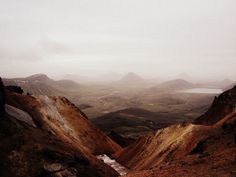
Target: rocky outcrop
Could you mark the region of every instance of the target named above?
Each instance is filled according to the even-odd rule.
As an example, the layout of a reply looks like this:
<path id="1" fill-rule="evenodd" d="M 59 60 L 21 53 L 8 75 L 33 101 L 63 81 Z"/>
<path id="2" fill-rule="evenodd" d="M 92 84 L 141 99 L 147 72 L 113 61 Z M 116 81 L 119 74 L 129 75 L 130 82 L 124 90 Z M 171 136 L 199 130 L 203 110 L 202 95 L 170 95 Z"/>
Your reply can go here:
<path id="1" fill-rule="evenodd" d="M 228 114 L 232 112 L 236 111 L 236 86 L 233 87 L 233 88 L 223 93 L 217 97 L 216 96 L 209 110 L 204 114 L 198 118 L 193 122 L 196 124 L 208 125 L 212 125 L 214 124 L 220 120 Z"/>
<path id="2" fill-rule="evenodd" d="M 36 127 L 36 126 L 31 116 L 27 113 L 21 110 L 7 104 L 5 104 L 5 109 L 6 113 L 12 117 L 14 117 L 14 118 L 27 124 L 30 126 Z"/>
<path id="3" fill-rule="evenodd" d="M 5 102 L 5 91 L 3 83 L 1 77 L 0 79 L 0 115 L 3 115 L 5 111 L 5 106 L 4 108 Z"/>

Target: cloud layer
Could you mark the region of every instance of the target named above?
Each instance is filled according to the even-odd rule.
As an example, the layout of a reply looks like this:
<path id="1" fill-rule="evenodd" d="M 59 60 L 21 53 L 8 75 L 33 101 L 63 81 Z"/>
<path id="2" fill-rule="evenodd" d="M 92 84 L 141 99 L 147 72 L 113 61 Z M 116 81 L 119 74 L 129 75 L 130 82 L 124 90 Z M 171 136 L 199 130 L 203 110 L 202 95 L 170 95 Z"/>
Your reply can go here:
<path id="1" fill-rule="evenodd" d="M 124 72 L 133 71 L 145 75 L 152 75 L 160 77 L 171 76 L 184 72 L 200 77 L 221 78 L 227 77 L 235 79 L 236 53 L 236 0 L 230 0 L 157 0 L 102 0 L 98 1 L 94 0 L 87 1 L 81 0 L 43 0 L 39 1 L 25 0 L 10 0 L 6 1 L 0 0 L 0 74 L 4 76 L 23 76 L 39 72 L 54 75 L 72 74 L 95 75 L 112 71 L 117 72 Z"/>

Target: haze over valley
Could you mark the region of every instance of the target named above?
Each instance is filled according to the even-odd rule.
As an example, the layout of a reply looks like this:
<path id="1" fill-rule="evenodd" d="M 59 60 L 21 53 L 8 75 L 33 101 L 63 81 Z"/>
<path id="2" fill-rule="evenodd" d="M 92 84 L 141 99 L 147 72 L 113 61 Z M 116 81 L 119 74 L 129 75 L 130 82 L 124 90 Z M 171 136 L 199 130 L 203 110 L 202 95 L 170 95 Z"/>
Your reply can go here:
<path id="1" fill-rule="evenodd" d="M 236 4 L 235 0 L 99 0 L 84 1 L 80 0 L 43 0 L 39 1 L 25 0 L 0 0 L 0 177 L 165 177 L 236 177 Z"/>
<path id="2" fill-rule="evenodd" d="M 79 83 L 78 80 L 55 80 L 50 78 L 44 74 L 37 74 L 24 78 L 3 79 L 4 84 L 7 86 L 16 85 L 21 87 L 25 93 L 32 95 L 64 96 L 77 106 L 98 126 L 108 134 L 114 131 L 125 137 L 137 139 L 139 137 L 172 124 L 182 122 L 190 122 L 205 112 L 213 101 L 214 97 L 221 93 L 234 82 L 229 80 L 225 80 L 216 82 L 193 83 L 183 79 L 178 79 L 163 81 L 149 79 L 145 79 L 137 74 L 132 72 L 126 74 L 118 80 L 108 81 L 96 81 L 85 83 Z"/>

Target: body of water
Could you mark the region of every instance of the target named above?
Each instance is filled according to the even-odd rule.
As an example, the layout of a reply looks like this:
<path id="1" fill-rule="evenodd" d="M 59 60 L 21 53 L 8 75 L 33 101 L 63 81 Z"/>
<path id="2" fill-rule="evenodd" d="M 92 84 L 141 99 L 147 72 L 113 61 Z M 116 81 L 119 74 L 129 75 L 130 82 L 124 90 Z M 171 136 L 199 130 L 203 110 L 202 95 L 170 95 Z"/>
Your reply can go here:
<path id="1" fill-rule="evenodd" d="M 207 88 L 195 88 L 191 89 L 180 90 L 177 92 L 186 93 L 193 93 L 208 94 L 219 94 L 223 92 L 223 90 L 221 89 Z"/>

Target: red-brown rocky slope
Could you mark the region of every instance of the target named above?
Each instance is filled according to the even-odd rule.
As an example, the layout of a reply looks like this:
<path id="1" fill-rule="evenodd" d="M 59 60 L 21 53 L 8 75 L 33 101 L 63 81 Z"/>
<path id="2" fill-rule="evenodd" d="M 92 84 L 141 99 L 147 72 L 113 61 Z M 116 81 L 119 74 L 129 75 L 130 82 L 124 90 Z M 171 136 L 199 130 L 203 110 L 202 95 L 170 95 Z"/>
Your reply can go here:
<path id="1" fill-rule="evenodd" d="M 112 153 L 121 148 L 113 142 L 95 127 L 89 123 L 85 115 L 64 98 L 60 98 L 56 97 L 52 98 L 37 98 L 6 91 L 0 80 L 0 177 L 59 177 L 63 176 L 78 177 L 115 177 L 120 175 L 117 172 L 96 158 L 92 153 Z M 49 105 L 45 104 L 45 99 L 50 101 Z M 6 102 L 11 105 L 5 105 Z"/>
<path id="2" fill-rule="evenodd" d="M 78 147 L 94 154 L 112 154 L 122 148 L 118 145 L 107 136 L 101 131 L 97 128 L 87 119 L 85 114 L 82 112 L 65 98 L 63 97 L 34 96 L 23 95 L 15 93 L 8 92 L 7 97 L 7 103 L 28 113 L 32 118 L 35 123 L 39 128 L 47 131 L 53 134 L 59 138 Z"/>
<path id="3" fill-rule="evenodd" d="M 219 98 L 223 104 L 216 104 L 216 100 L 210 109 L 215 110 L 214 106 L 217 106 L 218 111 L 228 109 L 225 113 L 219 114 L 222 116 L 215 118 L 213 114 L 205 119 L 214 120 L 210 125 L 182 124 L 174 125 L 167 128 L 159 130 L 154 134 L 141 138 L 133 144 L 116 154 L 117 159 L 119 162 L 136 171 L 127 175 L 130 177 L 142 177 L 181 176 L 225 176 L 236 176 L 236 111 L 232 107 L 236 102 L 234 92 L 236 88 L 220 95 Z M 201 123 L 205 124 L 206 120 Z"/>

